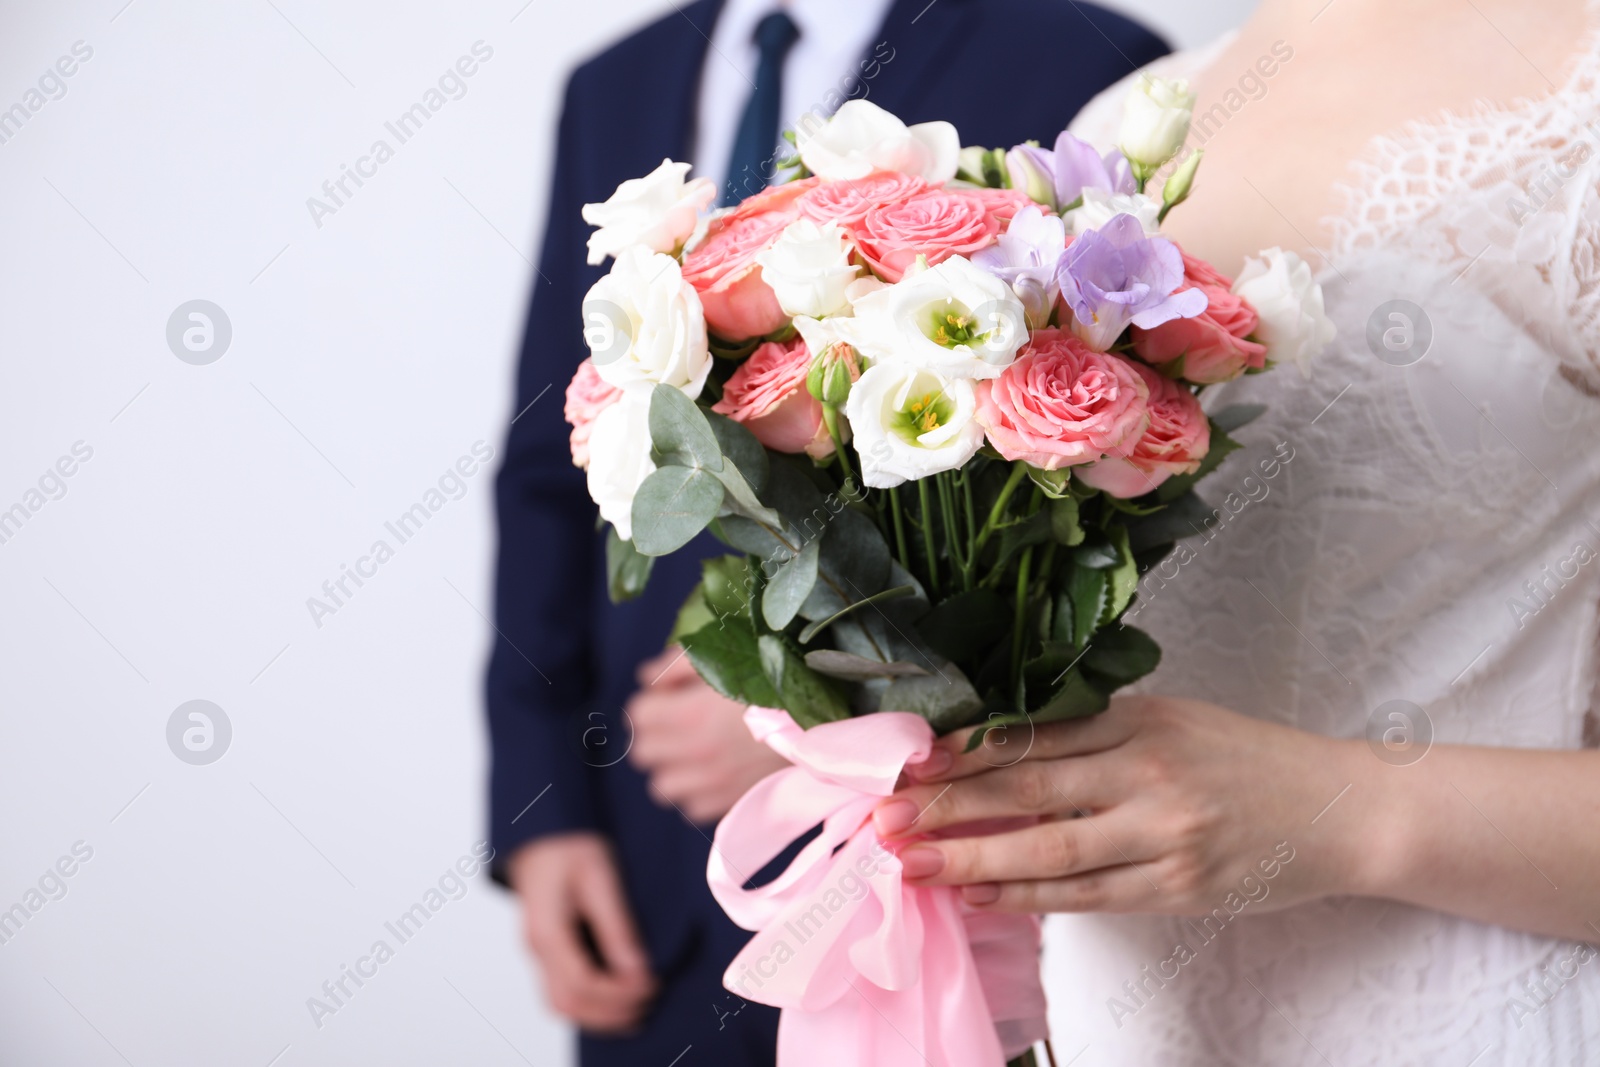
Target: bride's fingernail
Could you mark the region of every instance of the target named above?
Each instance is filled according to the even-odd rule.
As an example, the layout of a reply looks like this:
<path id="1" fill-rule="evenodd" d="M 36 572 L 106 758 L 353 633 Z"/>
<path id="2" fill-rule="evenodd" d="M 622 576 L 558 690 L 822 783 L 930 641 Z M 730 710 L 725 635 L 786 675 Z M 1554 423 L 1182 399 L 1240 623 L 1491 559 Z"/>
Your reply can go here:
<path id="1" fill-rule="evenodd" d="M 915 880 L 931 877 L 939 873 L 945 866 L 945 858 L 941 851 L 935 848 L 926 846 L 917 846 L 906 850 L 899 855 L 904 877 Z"/>
<path id="2" fill-rule="evenodd" d="M 920 780 L 926 780 L 937 776 L 948 770 L 954 762 L 953 756 L 947 749 L 934 748 L 927 759 L 919 763 L 907 766 L 907 770 L 911 776 Z"/>
<path id="3" fill-rule="evenodd" d="M 961 891 L 963 900 L 970 905 L 986 905 L 995 903 L 1001 895 L 1001 888 L 996 884 L 978 884 L 963 887 Z"/>
<path id="4" fill-rule="evenodd" d="M 916 804 L 909 800 L 897 800 L 880 807 L 873 815 L 874 825 L 880 835 L 892 835 L 900 833 L 909 828 L 917 820 L 918 812 Z"/>

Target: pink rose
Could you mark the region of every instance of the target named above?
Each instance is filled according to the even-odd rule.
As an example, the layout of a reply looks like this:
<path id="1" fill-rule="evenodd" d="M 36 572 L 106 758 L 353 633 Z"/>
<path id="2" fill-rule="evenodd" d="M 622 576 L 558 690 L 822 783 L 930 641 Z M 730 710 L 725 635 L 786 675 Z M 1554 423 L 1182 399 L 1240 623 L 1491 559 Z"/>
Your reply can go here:
<path id="1" fill-rule="evenodd" d="M 977 383 L 977 419 L 985 429 L 990 443 L 1005 457 L 1047 470 L 1094 462 L 1106 455 L 1126 455 L 1138 442 L 1150 419 L 1145 402 L 1151 390 L 1132 363 L 1112 354 L 1094 352 L 1070 332 L 1055 329 L 1034 331 L 1015 361 L 995 379 Z"/>
<path id="2" fill-rule="evenodd" d="M 743 200 L 730 211 L 729 217 L 737 218 L 777 211 L 789 212 L 792 216 L 795 210 L 795 202 L 820 184 L 820 180 L 815 176 L 768 187 Z"/>
<path id="3" fill-rule="evenodd" d="M 1015 189 L 976 188 L 960 190 L 962 194 L 977 199 L 997 219 L 1003 222 L 1009 222 L 1019 209 L 1037 204 L 1023 191 Z"/>
<path id="4" fill-rule="evenodd" d="M 1153 490 L 1172 475 L 1191 473 L 1198 469 L 1210 447 L 1209 422 L 1197 399 L 1187 386 L 1142 365 L 1132 364 L 1149 388 L 1148 405 L 1150 424 L 1126 457 L 1111 456 L 1078 470 L 1082 482 L 1120 498 L 1138 497 Z"/>
<path id="5" fill-rule="evenodd" d="M 571 425 L 570 446 L 574 465 L 585 470 L 589 464 L 588 443 L 593 422 L 598 415 L 622 396 L 622 391 L 602 380 L 591 359 L 586 358 L 580 363 L 576 372 L 566 389 L 564 408 L 564 419 Z"/>
<path id="6" fill-rule="evenodd" d="M 738 209 L 712 223 L 704 240 L 683 260 L 683 277 L 698 293 L 709 330 L 728 341 L 741 341 L 771 333 L 788 321 L 772 289 L 762 280 L 761 269 L 754 257 L 774 243 L 787 225 L 797 217 L 789 201 L 777 196 L 785 187 L 774 189 L 766 203 L 780 205 L 771 211 L 748 206 L 770 193 L 759 194 Z"/>
<path id="7" fill-rule="evenodd" d="M 898 282 L 920 254 L 931 267 L 955 255 L 968 256 L 995 243 L 1002 226 L 983 200 L 966 193 L 930 187 L 905 199 L 877 205 L 847 229 L 858 250 L 873 271 L 889 282 Z"/>
<path id="8" fill-rule="evenodd" d="M 711 409 L 744 425 L 764 446 L 783 453 L 805 452 L 817 460 L 833 453 L 833 444 L 823 421 L 822 407 L 805 386 L 811 359 L 805 342 L 797 337 L 789 342 L 768 342 L 759 346 L 733 373 L 724 386 L 723 396 Z"/>
<path id="9" fill-rule="evenodd" d="M 1258 326 L 1258 314 L 1247 302 L 1231 292 L 1232 281 L 1201 260 L 1184 254 L 1185 282 L 1176 292 L 1196 287 L 1208 297 L 1208 307 L 1199 317 L 1175 319 L 1149 330 L 1132 327 L 1134 351 L 1147 362 L 1160 365 L 1183 356 L 1182 378 L 1206 385 L 1235 379 L 1249 369 L 1263 369 L 1266 361 L 1266 346 L 1246 339 Z"/>
<path id="10" fill-rule="evenodd" d="M 829 221 L 835 221 L 842 227 L 849 227 L 859 222 L 869 210 L 882 204 L 899 202 L 929 187 L 921 177 L 900 172 L 880 171 L 859 179 L 825 182 L 813 188 L 797 201 L 795 206 L 801 215 L 820 224 Z"/>

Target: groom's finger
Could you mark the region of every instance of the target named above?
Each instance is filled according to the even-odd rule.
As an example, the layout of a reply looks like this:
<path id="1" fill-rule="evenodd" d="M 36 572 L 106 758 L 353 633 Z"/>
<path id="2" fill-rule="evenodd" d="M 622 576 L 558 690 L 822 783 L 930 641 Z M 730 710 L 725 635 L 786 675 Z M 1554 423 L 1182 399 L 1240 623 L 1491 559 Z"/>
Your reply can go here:
<path id="1" fill-rule="evenodd" d="M 913 781 L 944 782 L 1019 764 L 1024 762 L 1090 754 L 1119 746 L 1131 738 L 1138 729 L 1138 719 L 1132 708 L 1118 700 L 1107 712 L 1083 719 L 1037 725 L 1029 721 L 987 729 L 982 743 L 970 752 L 965 751 L 973 732 L 981 726 L 951 734 L 937 742 L 933 754 L 923 763 L 907 767 L 907 774 Z"/>
<path id="2" fill-rule="evenodd" d="M 1018 830 L 990 835 L 940 839 L 921 842 L 899 853 L 906 878 L 920 885 L 961 885 L 1031 879 L 1056 878 L 1153 859 L 1159 854 L 1159 844 L 1142 831 L 1141 822 L 1117 815 L 1123 808 L 1114 808 L 1104 816 L 1050 821 Z"/>
<path id="3" fill-rule="evenodd" d="M 891 838 L 930 833 L 941 829 L 987 819 L 1068 814 L 1105 808 L 1126 796 L 1126 768 L 1118 761 L 1092 756 L 1045 760 L 1025 760 L 1010 766 L 950 782 L 922 784 L 901 790 L 874 812 L 874 825 L 881 837 Z"/>

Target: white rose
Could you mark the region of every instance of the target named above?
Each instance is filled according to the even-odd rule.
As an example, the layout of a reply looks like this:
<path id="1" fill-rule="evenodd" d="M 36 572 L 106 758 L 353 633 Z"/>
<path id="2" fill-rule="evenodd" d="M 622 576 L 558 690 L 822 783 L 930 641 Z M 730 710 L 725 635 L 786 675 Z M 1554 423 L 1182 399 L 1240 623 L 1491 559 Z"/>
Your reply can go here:
<path id="1" fill-rule="evenodd" d="M 802 161 L 813 174 L 827 180 L 859 179 L 877 170 L 889 170 L 917 175 L 931 182 L 946 182 L 955 176 L 960 154 L 959 135 L 949 122 L 931 122 L 908 126 L 897 117 L 865 99 L 847 100 L 830 119 L 813 129 L 804 121 L 796 131 L 797 148 Z"/>
<path id="2" fill-rule="evenodd" d="M 642 246 L 655 252 L 671 253 L 694 232 L 700 214 L 716 196 L 715 184 L 707 177 L 684 182 L 691 165 L 666 159 L 646 177 L 625 180 L 605 203 L 593 203 L 582 206 L 582 218 L 599 229 L 588 238 L 588 264 L 597 264 L 631 246 Z"/>
<path id="3" fill-rule="evenodd" d="M 636 246 L 620 251 L 609 274 L 591 288 L 583 301 L 584 334 L 596 371 L 603 380 L 620 389 L 660 383 L 677 387 L 692 398 L 698 396 L 712 366 L 700 300 L 693 287 L 683 280 L 678 262 L 671 257 Z"/>
<path id="4" fill-rule="evenodd" d="M 792 316 L 802 315 L 817 318 L 837 313 L 849 307 L 847 291 L 861 270 L 850 263 L 851 248 L 839 226 L 831 221 L 819 226 L 813 220 L 801 219 L 789 225 L 772 245 L 754 258 L 762 270 L 762 279 L 774 292 L 783 311 Z"/>
<path id="5" fill-rule="evenodd" d="M 1133 215 L 1142 225 L 1146 234 L 1153 235 L 1159 233 L 1161 202 L 1143 194 L 1116 194 L 1102 189 L 1084 188 L 1082 205 L 1066 214 L 1065 218 L 1072 234 L 1079 237 L 1087 231 L 1099 229 L 1119 213 Z"/>
<path id="6" fill-rule="evenodd" d="M 919 273 L 909 273 L 898 283 L 864 294 L 854 301 L 854 317 L 838 324 L 855 348 L 875 363 L 895 363 L 933 371 L 956 379 L 989 379 L 997 377 L 1027 340 L 1026 313 L 1020 300 L 1003 280 L 958 255 Z"/>
<path id="7" fill-rule="evenodd" d="M 1274 362 L 1293 361 L 1304 376 L 1309 376 L 1310 360 L 1335 338 L 1337 328 L 1325 313 L 1323 294 L 1308 264 L 1295 253 L 1273 247 L 1262 252 L 1260 257 L 1248 257 L 1231 291 L 1247 302 L 1258 314 L 1260 322 L 1253 335 L 1266 346 L 1268 358 Z"/>
<path id="8" fill-rule="evenodd" d="M 982 445 L 985 433 L 975 418 L 976 400 L 972 381 L 950 378 L 933 371 L 905 365 L 879 364 L 865 371 L 849 393 L 846 412 L 860 458 L 863 483 L 873 488 L 886 488 L 965 465 Z"/>
<path id="9" fill-rule="evenodd" d="M 1123 117 L 1119 133 L 1118 146 L 1131 163 L 1152 172 L 1176 154 L 1188 135 L 1196 96 L 1185 80 L 1168 80 L 1144 74 L 1125 98 Z"/>
<path id="10" fill-rule="evenodd" d="M 634 497 L 643 481 L 656 469 L 651 457 L 651 440 L 648 423 L 649 391 L 635 391 L 627 394 L 602 412 L 593 422 L 589 439 L 589 465 L 587 469 L 587 485 L 590 496 L 598 506 L 602 518 L 612 524 L 622 539 L 632 540 L 631 509 Z"/>

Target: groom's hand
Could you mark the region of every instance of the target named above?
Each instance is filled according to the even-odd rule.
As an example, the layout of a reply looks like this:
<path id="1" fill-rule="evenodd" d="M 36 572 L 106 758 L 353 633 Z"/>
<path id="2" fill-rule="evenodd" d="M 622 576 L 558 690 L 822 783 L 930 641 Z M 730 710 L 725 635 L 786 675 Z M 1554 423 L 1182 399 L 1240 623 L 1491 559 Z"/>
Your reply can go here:
<path id="1" fill-rule="evenodd" d="M 675 646 L 641 665 L 637 674 L 639 688 L 626 706 L 634 735 L 629 760 L 649 777 L 651 795 L 660 803 L 674 805 L 692 822 L 708 825 L 720 819 L 753 783 L 789 764 L 751 736 L 743 720 L 744 706 L 721 696 L 698 677 L 683 650 Z"/>
<path id="2" fill-rule="evenodd" d="M 513 854 L 508 867 L 509 879 L 521 903 L 525 939 L 543 974 L 546 996 L 553 1010 L 587 1031 L 604 1034 L 631 1031 L 641 1022 L 657 987 L 634 924 L 609 845 L 599 834 L 582 832 L 553 835 L 527 844 Z"/>

